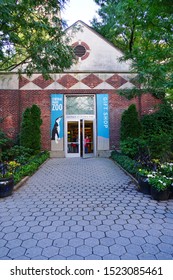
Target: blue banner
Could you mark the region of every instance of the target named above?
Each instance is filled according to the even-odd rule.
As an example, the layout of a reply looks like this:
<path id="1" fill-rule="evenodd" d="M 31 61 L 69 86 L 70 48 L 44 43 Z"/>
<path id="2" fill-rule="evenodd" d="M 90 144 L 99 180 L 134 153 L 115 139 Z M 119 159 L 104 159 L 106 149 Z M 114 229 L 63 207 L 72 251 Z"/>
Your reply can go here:
<path id="1" fill-rule="evenodd" d="M 64 120 L 63 121 L 64 116 L 63 101 L 63 94 L 52 94 L 51 97 L 51 139 L 53 142 L 54 140 L 57 145 L 61 139 L 61 143 L 64 136 L 64 130 L 63 126 Z"/>
<path id="2" fill-rule="evenodd" d="M 97 94 L 97 128 L 98 146 L 98 150 L 109 150 L 109 103 L 108 94 Z"/>

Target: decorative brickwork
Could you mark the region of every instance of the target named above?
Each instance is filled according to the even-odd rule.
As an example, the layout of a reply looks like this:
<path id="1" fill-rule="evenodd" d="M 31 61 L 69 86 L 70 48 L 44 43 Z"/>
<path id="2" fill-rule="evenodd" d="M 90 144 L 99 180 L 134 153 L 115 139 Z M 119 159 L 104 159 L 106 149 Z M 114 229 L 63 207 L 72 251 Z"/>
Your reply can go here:
<path id="1" fill-rule="evenodd" d="M 46 80 L 44 79 L 42 75 L 41 75 L 34 80 L 32 82 L 37 85 L 41 88 L 43 89 L 47 87 L 48 86 L 53 83 L 53 80 L 52 79 Z"/>
<path id="2" fill-rule="evenodd" d="M 127 83 L 127 80 L 126 80 L 120 76 L 116 74 L 113 75 L 113 76 L 106 80 L 106 82 L 112 86 L 116 89 L 117 89 L 124 84 Z"/>
<path id="3" fill-rule="evenodd" d="M 78 80 L 71 75 L 64 75 L 63 77 L 57 80 L 57 82 L 66 88 L 70 88 L 77 83 L 78 83 Z"/>
<path id="4" fill-rule="evenodd" d="M 95 75 L 93 74 L 91 74 L 86 77 L 87 78 L 82 79 L 82 83 L 84 83 L 86 85 L 91 88 L 95 88 L 97 86 L 104 81 L 102 80 Z"/>
<path id="5" fill-rule="evenodd" d="M 22 75 L 19 79 L 19 88 L 21 88 L 26 85 L 30 82 L 28 79 L 23 76 Z"/>
<path id="6" fill-rule="evenodd" d="M 1 116 L 5 119 L 0 125 L 7 134 L 7 135 L 14 139 L 16 139 L 19 132 L 20 125 L 22 117 L 22 113 L 27 107 L 31 107 L 33 104 L 37 104 L 41 110 L 41 114 L 43 121 L 41 128 L 42 136 L 42 148 L 45 149 L 50 150 L 50 95 L 52 94 L 52 90 L 21 90 L 19 96 L 19 91 L 11 91 L 1 90 L 0 93 L 2 107 Z M 109 95 L 109 101 L 110 123 L 110 148 L 119 147 L 119 136 L 121 117 L 123 111 L 127 109 L 130 104 L 135 103 L 139 111 L 139 102 L 138 98 L 134 99 L 130 101 L 123 97 L 118 95 L 114 90 L 106 91 Z M 149 94 L 145 94 L 147 95 L 143 95 L 141 102 L 141 110 L 142 114 L 150 113 L 154 111 L 155 105 L 159 103 L 160 101 Z M 106 90 L 93 90 L 81 90 L 80 94 L 90 94 L 105 93 Z M 79 93 L 79 90 L 61 90 L 56 93 L 70 94 L 74 94 Z"/>

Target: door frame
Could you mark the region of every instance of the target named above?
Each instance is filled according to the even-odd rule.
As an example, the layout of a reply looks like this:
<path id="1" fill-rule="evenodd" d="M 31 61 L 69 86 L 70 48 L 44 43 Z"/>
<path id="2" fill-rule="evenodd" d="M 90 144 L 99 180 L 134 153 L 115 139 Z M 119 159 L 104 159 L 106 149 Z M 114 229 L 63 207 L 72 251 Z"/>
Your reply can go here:
<path id="1" fill-rule="evenodd" d="M 96 155 L 96 125 L 95 116 L 93 115 L 76 115 L 72 116 L 66 116 L 65 121 L 65 127 L 64 125 L 65 131 L 64 130 L 65 140 L 65 157 L 69 158 L 72 157 L 84 157 L 82 158 L 95 157 Z M 78 122 L 78 142 L 79 146 L 78 149 L 78 153 L 68 153 L 68 122 L 73 122 L 71 121 Z M 93 122 L 93 153 L 89 153 L 87 154 L 83 151 L 85 151 L 85 145 L 84 140 L 85 130 L 84 132 L 85 126 L 85 121 L 89 121 Z M 81 156 L 81 146 L 82 145 L 82 148 L 83 152 Z M 82 144 L 81 142 L 81 132 L 82 134 Z M 81 126 L 81 122 L 82 124 L 82 129 Z"/>

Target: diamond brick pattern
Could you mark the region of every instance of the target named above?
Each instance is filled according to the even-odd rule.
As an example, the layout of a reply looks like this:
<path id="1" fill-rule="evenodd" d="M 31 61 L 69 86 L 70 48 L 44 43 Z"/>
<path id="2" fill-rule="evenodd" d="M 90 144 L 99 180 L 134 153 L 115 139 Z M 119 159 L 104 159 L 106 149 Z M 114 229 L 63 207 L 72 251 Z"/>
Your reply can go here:
<path id="1" fill-rule="evenodd" d="M 45 80 L 41 74 L 39 77 L 38 76 L 35 80 L 31 81 L 38 86 L 43 89 L 47 87 L 48 86 L 53 83 L 53 80 L 51 79 Z"/>
<path id="2" fill-rule="evenodd" d="M 0 200 L 0 260 L 15 260 L 20 259 L 37 260 L 69 260 L 67 259 L 75 260 L 79 259 L 84 260 L 138 260 L 142 259 L 147 260 L 172 260 L 173 246 L 173 200 L 160 202 L 152 200 L 150 196 L 139 192 L 136 187 L 131 178 L 122 171 L 115 163 L 108 159 L 100 158 L 95 158 L 84 160 L 80 158 L 73 158 L 69 159 L 65 158 L 55 158 L 47 161 L 21 188 L 14 192 L 12 196 Z M 41 216 L 36 214 L 41 212 Z"/>
<path id="3" fill-rule="evenodd" d="M 19 80 L 19 88 L 21 88 L 30 82 L 28 79 L 23 76 L 21 76 Z"/>
<path id="4" fill-rule="evenodd" d="M 89 75 L 80 81 L 89 87 L 91 88 L 95 88 L 97 86 L 104 81 L 102 80 L 95 75 L 93 74 L 91 74 Z"/>
<path id="5" fill-rule="evenodd" d="M 126 80 L 120 76 L 116 74 L 114 74 L 114 75 L 107 79 L 106 82 L 112 86 L 117 89 L 118 88 L 124 84 L 127 83 L 127 80 Z"/>
<path id="6" fill-rule="evenodd" d="M 58 78 L 57 82 L 66 88 L 68 88 L 68 89 L 75 85 L 77 82 L 78 84 L 78 80 L 71 75 L 67 75 L 69 74 L 65 75 L 59 79 Z"/>

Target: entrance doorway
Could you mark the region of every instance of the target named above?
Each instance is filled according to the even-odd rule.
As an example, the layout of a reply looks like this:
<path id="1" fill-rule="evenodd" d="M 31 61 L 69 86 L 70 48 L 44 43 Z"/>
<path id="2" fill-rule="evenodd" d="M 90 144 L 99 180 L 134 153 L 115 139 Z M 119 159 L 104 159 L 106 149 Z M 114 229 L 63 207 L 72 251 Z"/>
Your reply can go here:
<path id="1" fill-rule="evenodd" d="M 66 145 L 66 156 L 69 157 L 82 157 L 84 158 L 91 157 L 95 156 L 95 136 L 94 129 L 95 131 L 94 124 L 94 120 L 86 119 L 77 119 L 79 120 L 68 119 L 66 122 L 66 131 L 67 135 L 66 140 L 67 138 Z"/>

